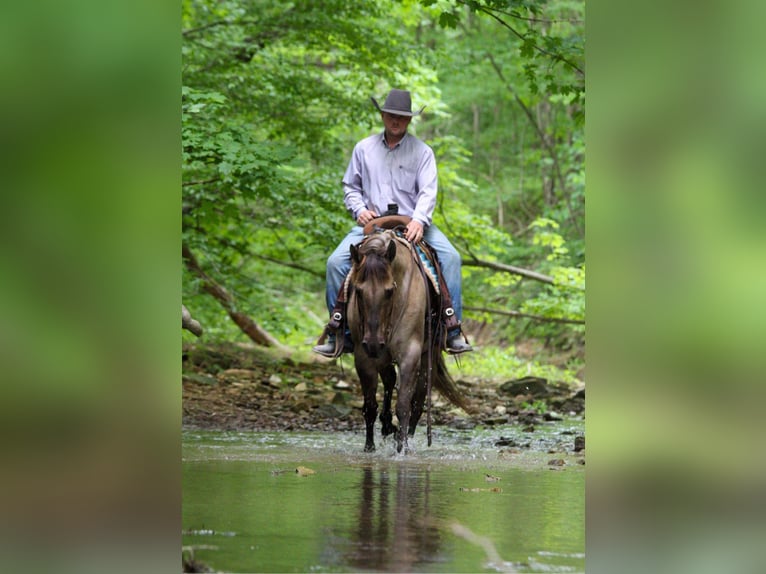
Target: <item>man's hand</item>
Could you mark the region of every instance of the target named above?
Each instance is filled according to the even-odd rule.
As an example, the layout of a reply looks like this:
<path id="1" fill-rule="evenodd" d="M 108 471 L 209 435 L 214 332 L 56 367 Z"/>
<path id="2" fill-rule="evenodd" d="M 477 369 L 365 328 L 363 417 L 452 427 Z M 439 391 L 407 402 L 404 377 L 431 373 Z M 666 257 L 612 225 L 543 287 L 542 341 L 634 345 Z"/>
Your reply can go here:
<path id="1" fill-rule="evenodd" d="M 422 239 L 424 233 L 422 224 L 417 221 L 413 219 L 409 223 L 406 228 L 404 234 L 406 239 L 411 242 L 416 244 L 418 242 Z"/>
<path id="2" fill-rule="evenodd" d="M 378 214 L 371 210 L 364 209 L 359 215 L 357 219 L 357 223 L 361 226 L 363 226 L 373 219 L 378 217 Z"/>

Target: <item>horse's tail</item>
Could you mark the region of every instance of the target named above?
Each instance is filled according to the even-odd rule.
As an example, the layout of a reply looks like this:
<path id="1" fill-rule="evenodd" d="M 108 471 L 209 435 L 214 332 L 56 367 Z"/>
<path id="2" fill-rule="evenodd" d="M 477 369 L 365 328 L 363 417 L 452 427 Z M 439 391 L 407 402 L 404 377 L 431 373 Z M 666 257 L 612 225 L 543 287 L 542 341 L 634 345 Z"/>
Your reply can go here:
<path id="1" fill-rule="evenodd" d="M 439 393 L 452 403 L 452 404 L 461 408 L 468 414 L 475 414 L 477 410 L 460 391 L 447 369 L 444 358 L 437 346 L 433 354 L 433 387 L 437 389 Z"/>

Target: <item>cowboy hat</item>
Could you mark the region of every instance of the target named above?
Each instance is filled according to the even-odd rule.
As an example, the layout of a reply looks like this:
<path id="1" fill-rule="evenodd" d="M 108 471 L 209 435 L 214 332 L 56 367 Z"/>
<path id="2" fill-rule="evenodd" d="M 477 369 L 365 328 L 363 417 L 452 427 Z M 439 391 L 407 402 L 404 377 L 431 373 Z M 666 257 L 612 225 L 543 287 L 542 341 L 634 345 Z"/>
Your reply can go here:
<path id="1" fill-rule="evenodd" d="M 411 97 L 409 91 L 396 89 L 391 89 L 382 107 L 378 103 L 374 97 L 371 97 L 372 102 L 380 112 L 385 112 L 396 115 L 407 116 L 419 116 L 425 107 L 424 105 L 419 111 L 415 112 L 411 111 Z"/>

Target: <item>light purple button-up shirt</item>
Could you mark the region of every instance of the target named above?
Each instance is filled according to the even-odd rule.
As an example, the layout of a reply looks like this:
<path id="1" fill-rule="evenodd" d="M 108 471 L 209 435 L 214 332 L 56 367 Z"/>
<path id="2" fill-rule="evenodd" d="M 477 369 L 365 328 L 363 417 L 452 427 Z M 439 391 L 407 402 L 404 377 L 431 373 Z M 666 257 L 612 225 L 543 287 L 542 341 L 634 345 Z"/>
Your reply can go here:
<path id="1" fill-rule="evenodd" d="M 432 148 L 414 136 L 407 133 L 393 149 L 389 149 L 384 139 L 384 134 L 380 133 L 366 138 L 356 144 L 348 167 L 342 181 L 344 190 L 344 203 L 355 220 L 364 209 L 374 210 L 379 215 L 385 212 L 389 203 L 396 203 L 399 207 L 399 214 L 409 216 L 427 227 L 431 224 L 437 193 L 437 171 L 435 157 Z"/>

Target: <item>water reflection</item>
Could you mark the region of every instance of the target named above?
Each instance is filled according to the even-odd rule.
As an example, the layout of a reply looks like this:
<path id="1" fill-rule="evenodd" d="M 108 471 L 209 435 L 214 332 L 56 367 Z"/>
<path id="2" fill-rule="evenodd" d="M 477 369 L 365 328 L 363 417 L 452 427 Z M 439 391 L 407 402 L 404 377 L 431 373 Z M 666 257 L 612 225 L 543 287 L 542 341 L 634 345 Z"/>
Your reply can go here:
<path id="1" fill-rule="evenodd" d="M 359 491 L 358 519 L 349 537 L 345 560 L 348 565 L 363 570 L 373 570 L 397 572 L 417 571 L 422 564 L 436 561 L 441 547 L 441 536 L 430 506 L 431 488 L 431 470 L 404 465 L 399 465 L 394 469 L 390 467 L 380 468 L 369 465 L 363 467 Z"/>
<path id="2" fill-rule="evenodd" d="M 492 541 L 500 557 L 523 572 L 570 572 L 584 569 L 584 469 L 570 461 L 552 471 L 545 453 L 534 459 L 487 457 L 484 437 L 470 443 L 446 439 L 439 447 L 408 458 L 381 451 L 371 454 L 351 453 L 343 446 L 350 442 L 348 436 L 246 433 L 186 435 L 184 447 L 183 544 L 195 547 L 195 559 L 221 572 L 466 572 L 500 570 L 479 546 L 452 531 L 455 522 Z M 302 465 L 316 472 L 302 477 L 293 470 Z M 501 478 L 500 483 L 486 483 L 487 473 Z M 501 492 L 489 491 L 499 485 Z"/>

